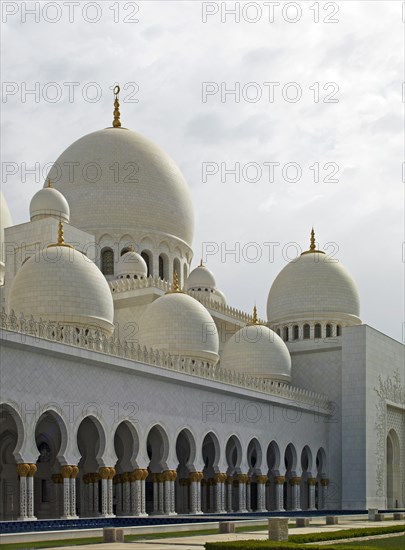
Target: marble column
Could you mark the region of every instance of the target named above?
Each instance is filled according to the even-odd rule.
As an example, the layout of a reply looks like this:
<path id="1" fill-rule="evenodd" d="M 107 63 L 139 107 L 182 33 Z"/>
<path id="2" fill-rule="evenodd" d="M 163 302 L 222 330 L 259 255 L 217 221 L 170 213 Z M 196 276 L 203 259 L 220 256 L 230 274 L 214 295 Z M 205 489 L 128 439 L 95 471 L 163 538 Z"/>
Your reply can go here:
<path id="1" fill-rule="evenodd" d="M 248 512 L 251 512 L 252 511 L 251 504 L 251 479 L 248 475 L 248 478 L 246 482 L 246 490 L 245 488 L 246 494 L 246 508 Z"/>
<path id="2" fill-rule="evenodd" d="M 107 480 L 107 512 L 109 517 L 115 517 L 113 506 L 113 480 L 116 474 L 116 471 L 114 467 L 110 467 L 109 469 L 110 471 L 109 476 Z"/>
<path id="3" fill-rule="evenodd" d="M 177 474 L 176 470 L 171 470 L 170 479 L 169 478 L 170 484 L 170 500 L 171 504 L 170 508 L 170 512 L 171 516 L 176 514 L 176 510 L 175 506 L 176 502 L 175 483 L 176 477 L 177 479 Z"/>
<path id="4" fill-rule="evenodd" d="M 301 478 L 299 477 L 293 477 L 289 480 L 291 495 L 291 510 L 294 511 L 300 511 L 300 490 Z"/>
<path id="5" fill-rule="evenodd" d="M 143 473 L 143 476 L 141 480 L 141 513 L 142 517 L 147 515 L 146 510 L 146 480 L 150 472 L 146 469 L 142 469 Z"/>
<path id="6" fill-rule="evenodd" d="M 30 465 L 25 463 L 19 463 L 16 467 L 17 473 L 19 477 L 19 501 L 20 513 L 19 520 L 25 520 L 29 519 L 28 514 L 27 491 L 27 478 L 30 471 Z"/>
<path id="7" fill-rule="evenodd" d="M 274 485 L 275 493 L 275 511 L 285 511 L 284 504 L 284 487 L 285 477 L 283 476 L 277 476 L 274 478 L 275 486 Z"/>
<path id="8" fill-rule="evenodd" d="M 238 508 L 237 512 L 240 513 L 247 512 L 246 505 L 246 485 L 248 476 L 245 474 L 239 474 L 236 476 L 236 480 L 238 483 Z"/>
<path id="9" fill-rule="evenodd" d="M 213 485 L 215 494 L 214 496 L 215 498 L 214 503 L 215 507 L 214 509 L 215 513 L 224 513 L 222 502 L 223 502 L 223 493 L 224 483 L 226 478 L 226 474 L 220 473 L 216 473 L 214 479 Z"/>
<path id="10" fill-rule="evenodd" d="M 95 475 L 91 473 L 87 473 L 83 478 L 85 482 L 87 485 L 87 502 L 86 515 L 90 516 L 90 517 L 94 515 L 94 488 L 93 475 Z"/>
<path id="11" fill-rule="evenodd" d="M 139 516 L 141 508 L 141 485 L 140 487 L 141 472 L 138 470 L 134 470 L 129 474 L 130 482 L 130 508 L 129 515 L 134 516 Z"/>
<path id="12" fill-rule="evenodd" d="M 228 475 L 225 482 L 226 492 L 226 510 L 229 514 L 233 512 L 233 505 L 232 501 L 233 493 L 233 477 Z"/>
<path id="13" fill-rule="evenodd" d="M 108 517 L 108 480 L 110 473 L 109 467 L 99 467 L 99 476 L 101 480 L 101 517 Z"/>
<path id="14" fill-rule="evenodd" d="M 203 477 L 203 472 L 193 472 L 189 474 L 190 490 L 190 499 L 189 512 L 192 514 L 201 514 L 201 491 L 198 489 L 201 485 L 201 481 Z"/>
<path id="15" fill-rule="evenodd" d="M 326 509 L 327 507 L 327 495 L 328 491 L 329 479 L 325 478 L 324 478 L 320 480 L 320 484 L 319 499 L 320 503 L 319 505 L 319 509 Z"/>
<path id="16" fill-rule="evenodd" d="M 268 477 L 264 475 L 261 475 L 256 477 L 257 487 L 257 512 L 262 512 L 266 511 L 265 493 L 266 489 L 266 484 L 268 481 Z"/>
<path id="17" fill-rule="evenodd" d="M 27 478 L 27 514 L 29 519 L 36 519 L 34 512 L 34 476 L 37 470 L 36 464 L 29 464 L 30 468 Z"/>
<path id="18" fill-rule="evenodd" d="M 165 495 L 164 486 L 165 482 L 163 473 L 159 473 L 161 474 L 158 474 L 158 489 L 159 487 L 158 496 L 158 514 L 164 514 L 165 504 Z"/>
<path id="19" fill-rule="evenodd" d="M 316 478 L 307 478 L 308 498 L 308 510 L 313 511 L 311 510 L 316 510 L 315 503 L 315 487 L 317 483 L 317 482 Z"/>
<path id="20" fill-rule="evenodd" d="M 164 498 L 164 502 L 163 511 L 165 515 L 169 515 L 171 511 L 171 491 L 170 474 L 170 470 L 169 472 L 168 470 L 163 472 L 163 478 Z"/>
<path id="21" fill-rule="evenodd" d="M 73 465 L 71 466 L 72 470 L 71 475 L 69 480 L 70 484 L 70 517 L 73 519 L 79 518 L 78 517 L 76 509 L 76 479 L 79 472 L 79 469 L 77 465 Z"/>

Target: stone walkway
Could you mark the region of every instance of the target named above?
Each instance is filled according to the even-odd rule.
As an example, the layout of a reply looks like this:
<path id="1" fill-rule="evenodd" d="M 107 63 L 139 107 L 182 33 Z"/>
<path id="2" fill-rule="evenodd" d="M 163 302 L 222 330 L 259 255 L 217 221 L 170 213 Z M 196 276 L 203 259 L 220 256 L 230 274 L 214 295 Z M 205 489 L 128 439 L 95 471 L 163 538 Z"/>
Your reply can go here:
<path id="1" fill-rule="evenodd" d="M 244 540 L 253 539 L 264 540 L 268 539 L 267 530 L 259 531 L 253 529 L 251 531 L 242 533 L 230 534 L 196 535 L 197 536 L 167 538 L 152 540 L 142 540 L 124 543 L 105 543 L 86 545 L 82 550 L 188 550 L 202 550 L 206 542 Z M 372 522 L 365 519 L 355 521 L 348 518 L 340 518 L 340 523 L 337 525 L 330 525 L 326 526 L 319 518 L 314 518 L 314 525 L 304 528 L 298 528 L 292 527 L 289 534 L 307 534 L 317 532 L 333 531 L 356 528 L 371 527 L 385 527 L 393 525 L 399 525 L 402 523 L 398 521 Z M 373 537 L 362 537 L 356 540 L 367 540 Z M 47 550 L 60 550 L 64 547 L 57 547 Z M 348 539 L 338 541 L 343 542 Z M 380 538 L 385 535 L 379 535 Z"/>

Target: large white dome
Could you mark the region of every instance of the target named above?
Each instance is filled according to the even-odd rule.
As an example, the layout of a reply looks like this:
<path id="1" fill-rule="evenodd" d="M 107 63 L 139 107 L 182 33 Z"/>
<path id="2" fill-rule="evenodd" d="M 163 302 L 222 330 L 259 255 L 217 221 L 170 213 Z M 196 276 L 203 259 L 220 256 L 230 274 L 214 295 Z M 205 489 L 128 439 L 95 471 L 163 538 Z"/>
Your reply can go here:
<path id="1" fill-rule="evenodd" d="M 349 324 L 359 324 L 360 304 L 358 290 L 352 277 L 338 260 L 318 251 L 303 253 L 303 254 L 283 268 L 274 281 L 269 292 L 267 307 L 268 322 L 272 324 L 300 321 L 322 320 L 339 321 Z"/>
<path id="2" fill-rule="evenodd" d="M 291 379 L 291 359 L 287 347 L 279 336 L 267 327 L 260 324 L 252 324 L 244 327 L 238 331 L 229 339 L 224 348 L 220 360 L 220 367 L 228 369 L 240 373 L 260 378 L 283 382 L 290 383 Z"/>
<path id="3" fill-rule="evenodd" d="M 140 254 L 132 250 L 130 250 L 121 256 L 118 262 L 117 269 L 117 278 L 147 278 L 147 265 L 145 261 Z"/>
<path id="4" fill-rule="evenodd" d="M 176 355 L 209 362 L 215 364 L 218 360 L 219 339 L 215 323 L 208 311 L 196 300 L 186 294 L 178 292 L 173 292 L 160 297 L 148 306 L 141 317 L 139 324 L 139 343 L 148 348 L 158 349 L 172 355 Z"/>
<path id="5" fill-rule="evenodd" d="M 13 310 L 17 316 L 22 312 L 27 320 L 32 315 L 37 320 L 49 321 L 80 328 L 87 328 L 98 329 L 108 335 L 112 334 L 114 329 L 113 320 L 114 313 L 112 295 L 106 280 L 96 265 L 80 252 L 67 246 L 50 246 L 41 251 L 40 256 L 32 256 L 21 266 L 12 282 L 8 303 L 8 309 Z"/>
<path id="6" fill-rule="evenodd" d="M 191 197 L 187 184 L 175 162 L 157 145 L 139 134 L 124 128 L 107 128 L 84 136 L 72 144 L 60 155 L 49 174 L 55 188 L 59 189 L 66 198 L 71 208 L 71 224 L 97 236 L 108 233 L 121 235 L 139 233 L 151 236 L 162 237 L 168 235 L 185 242 L 189 247 L 193 243 L 194 219 Z"/>

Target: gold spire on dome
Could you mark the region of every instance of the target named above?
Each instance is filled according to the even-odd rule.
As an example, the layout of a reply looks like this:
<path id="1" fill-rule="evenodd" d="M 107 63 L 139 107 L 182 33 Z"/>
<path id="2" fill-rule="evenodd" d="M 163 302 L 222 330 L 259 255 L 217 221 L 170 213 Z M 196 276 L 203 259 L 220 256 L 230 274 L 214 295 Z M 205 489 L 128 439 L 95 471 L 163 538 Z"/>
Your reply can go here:
<path id="1" fill-rule="evenodd" d="M 310 246 L 309 250 L 305 251 L 300 255 L 303 255 L 313 253 L 325 254 L 325 252 L 316 249 L 315 234 L 315 232 L 313 226 L 311 230 L 310 242 Z"/>
<path id="2" fill-rule="evenodd" d="M 253 314 L 252 321 L 247 324 L 250 325 L 261 325 L 260 321 L 259 321 L 257 313 L 257 308 L 255 303 L 253 310 Z"/>
<path id="3" fill-rule="evenodd" d="M 203 261 L 201 258 L 200 262 L 199 267 L 205 267 L 204 263 L 203 265 Z"/>
<path id="4" fill-rule="evenodd" d="M 52 185 L 50 177 L 48 177 L 47 182 L 47 188 L 52 188 Z"/>
<path id="5" fill-rule="evenodd" d="M 166 294 L 177 293 L 182 293 L 181 288 L 180 290 L 178 275 L 176 271 L 174 271 L 173 282 L 173 284 L 171 290 L 167 291 Z"/>
<path id="6" fill-rule="evenodd" d="M 116 128 L 121 128 L 120 113 L 119 106 L 120 108 L 119 100 L 120 86 L 116 85 L 114 89 L 115 100 L 114 103 L 114 110 L 113 115 L 114 113 L 113 127 Z"/>
<path id="7" fill-rule="evenodd" d="M 59 221 L 58 230 L 58 239 L 57 243 L 54 243 L 47 246 L 50 247 L 54 247 L 59 246 L 63 247 L 74 248 L 74 247 L 70 245 L 65 243 L 64 238 L 64 234 L 63 225 L 62 221 Z"/>
<path id="8" fill-rule="evenodd" d="M 310 252 L 314 252 L 316 250 L 315 239 L 315 234 L 313 226 L 311 231 L 310 248 Z"/>

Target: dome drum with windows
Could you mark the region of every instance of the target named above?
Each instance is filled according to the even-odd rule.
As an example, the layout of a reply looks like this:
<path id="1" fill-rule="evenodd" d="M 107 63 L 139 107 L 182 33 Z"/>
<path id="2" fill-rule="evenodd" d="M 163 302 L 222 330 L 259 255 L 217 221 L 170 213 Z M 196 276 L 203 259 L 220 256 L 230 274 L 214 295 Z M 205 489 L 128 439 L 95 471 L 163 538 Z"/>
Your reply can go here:
<path id="1" fill-rule="evenodd" d="M 338 260 L 329 256 L 322 251 L 316 249 L 314 231 L 312 228 L 310 248 L 288 264 L 278 275 L 272 284 L 268 298 L 267 307 L 268 325 L 286 340 L 308 339 L 340 336 L 342 327 L 361 324 L 359 295 L 355 281 Z"/>
<path id="2" fill-rule="evenodd" d="M 108 250 L 110 257 L 116 243 L 129 237 L 142 248 L 138 251 L 148 250 L 150 263 L 161 254 L 167 254 L 172 262 L 177 258 L 183 266 L 190 263 L 192 256 L 192 243 L 194 231 L 194 213 L 190 190 L 179 168 L 168 154 L 157 145 L 140 134 L 121 126 L 117 86 L 114 107 L 113 126 L 85 135 L 69 146 L 59 157 L 49 172 L 54 188 L 61 192 L 71 207 L 70 223 L 77 228 L 94 235 L 101 254 L 96 261 L 101 268 L 103 263 L 101 256 L 103 249 Z M 157 275 L 158 265 L 154 262 L 149 274 Z M 110 263 L 106 274 L 114 275 Z M 117 267 L 118 258 L 113 258 L 112 266 Z"/>

